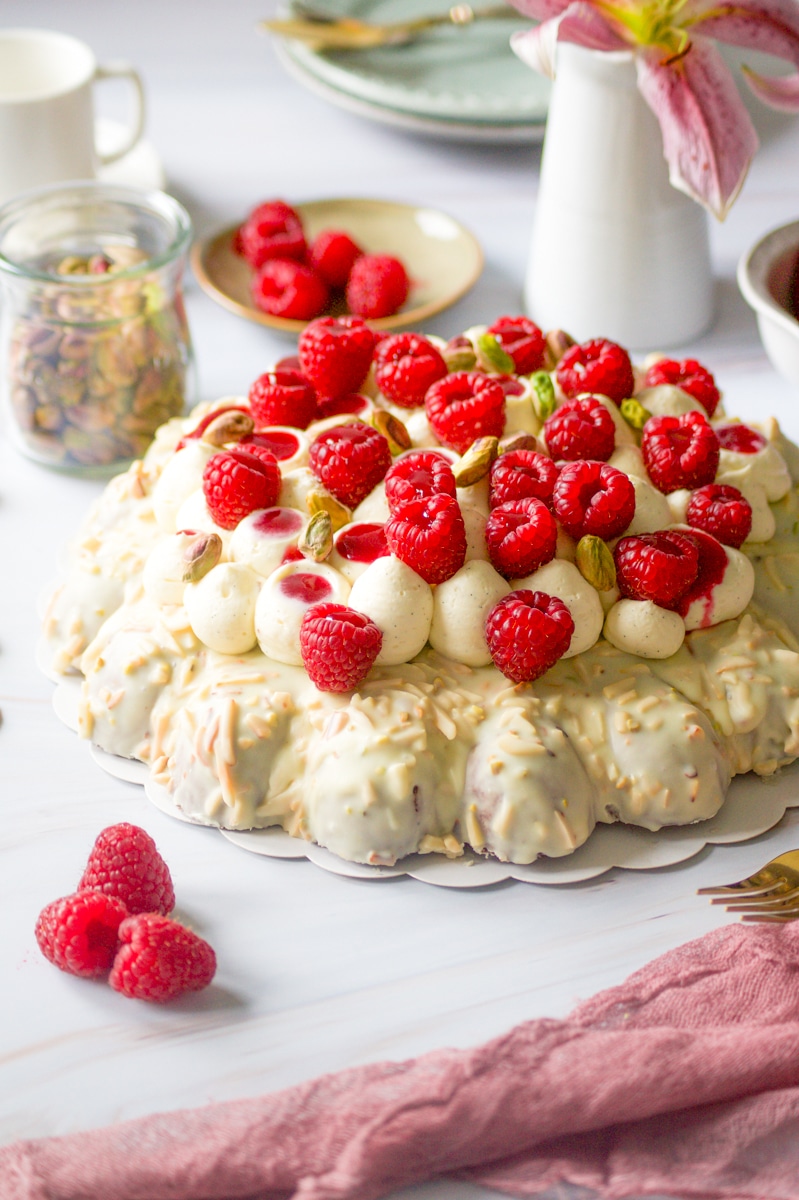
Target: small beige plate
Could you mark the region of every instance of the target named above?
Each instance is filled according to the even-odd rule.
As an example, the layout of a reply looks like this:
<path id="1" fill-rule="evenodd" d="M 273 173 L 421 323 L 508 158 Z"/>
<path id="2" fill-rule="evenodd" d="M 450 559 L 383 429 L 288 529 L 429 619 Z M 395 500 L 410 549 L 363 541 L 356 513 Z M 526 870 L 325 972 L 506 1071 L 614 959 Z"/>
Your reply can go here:
<path id="1" fill-rule="evenodd" d="M 366 252 L 388 254 L 401 259 L 412 282 L 406 305 L 394 315 L 369 321 L 372 328 L 389 330 L 417 325 L 455 303 L 475 284 L 483 269 L 483 253 L 474 235 L 442 211 L 380 200 L 360 199 L 332 199 L 296 205 L 310 243 L 322 229 L 339 229 L 348 233 Z M 298 334 L 308 322 L 266 315 L 255 307 L 250 296 L 251 267 L 232 249 L 236 225 L 192 246 L 191 262 L 200 285 L 217 302 L 241 316 L 275 329 Z M 346 311 L 342 302 L 334 302 L 327 312 L 336 316 Z"/>

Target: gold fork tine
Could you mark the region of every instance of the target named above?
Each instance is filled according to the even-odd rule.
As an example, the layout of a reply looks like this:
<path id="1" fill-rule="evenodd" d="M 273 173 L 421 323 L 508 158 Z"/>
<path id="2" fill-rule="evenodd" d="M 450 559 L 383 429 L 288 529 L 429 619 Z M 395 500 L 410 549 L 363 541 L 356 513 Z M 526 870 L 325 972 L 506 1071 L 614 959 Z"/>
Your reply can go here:
<path id="1" fill-rule="evenodd" d="M 799 850 L 792 850 L 777 856 L 748 878 L 731 884 L 707 887 L 698 890 L 699 895 L 717 895 L 721 896 L 773 892 L 785 887 L 799 887 Z"/>
<path id="2" fill-rule="evenodd" d="M 742 901 L 727 905 L 727 911 L 736 912 L 756 911 L 761 912 L 776 911 L 799 907 L 799 890 L 794 889 L 775 898 L 770 897 L 762 898 L 750 898 L 747 902 Z"/>
<path id="3" fill-rule="evenodd" d="M 799 919 L 799 907 L 791 913 L 777 914 L 746 914 L 741 917 L 742 922 L 759 923 L 787 923 Z"/>
<path id="4" fill-rule="evenodd" d="M 742 921 L 781 923 L 799 919 L 799 850 L 792 850 L 777 856 L 748 878 L 731 884 L 699 889 L 698 894 L 712 896 L 711 904 L 724 904 L 728 911 L 742 914 Z"/>

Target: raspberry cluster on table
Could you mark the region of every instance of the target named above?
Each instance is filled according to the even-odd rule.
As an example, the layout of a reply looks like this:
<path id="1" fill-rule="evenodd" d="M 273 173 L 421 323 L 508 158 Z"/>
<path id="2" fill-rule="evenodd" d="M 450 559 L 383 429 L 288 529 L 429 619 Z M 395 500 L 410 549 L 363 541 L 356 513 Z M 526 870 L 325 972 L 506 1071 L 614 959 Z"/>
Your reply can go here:
<path id="1" fill-rule="evenodd" d="M 577 345 L 562 330 L 546 334 L 524 317 L 504 317 L 445 342 L 415 333 L 380 336 L 358 317 L 324 317 L 305 327 L 297 352 L 254 381 L 247 398 L 226 398 L 162 429 L 145 460 L 113 484 L 88 524 L 65 586 L 54 598 L 46 626 L 59 669 L 83 671 L 82 731 L 108 750 L 148 761 L 153 777 L 191 819 L 232 829 L 281 825 L 356 861 L 391 862 L 415 850 L 461 854 L 465 845 L 518 863 L 572 852 L 598 822 L 620 819 L 654 829 L 709 817 L 720 807 L 732 774 L 752 769 L 766 775 L 795 756 L 799 745 L 799 655 L 790 627 L 791 554 L 779 540 L 795 519 L 796 499 L 785 458 L 793 452 L 774 425 L 764 432 L 720 416 L 718 389 L 705 367 L 660 356 L 635 369 L 624 349 L 602 338 Z"/>

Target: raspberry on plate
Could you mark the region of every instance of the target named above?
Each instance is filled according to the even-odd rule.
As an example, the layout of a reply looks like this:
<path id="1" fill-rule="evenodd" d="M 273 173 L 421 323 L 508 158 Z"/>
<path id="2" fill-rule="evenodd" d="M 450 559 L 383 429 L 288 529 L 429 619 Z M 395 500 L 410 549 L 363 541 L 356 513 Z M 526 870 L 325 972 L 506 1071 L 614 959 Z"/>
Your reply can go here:
<path id="1" fill-rule="evenodd" d="M 555 520 L 549 509 L 542 501 L 531 497 L 506 502 L 493 508 L 487 520 L 485 536 L 491 562 L 497 572 L 507 578 L 519 578 L 529 574 L 555 557 L 557 538 L 557 528 Z"/>
<path id="2" fill-rule="evenodd" d="M 456 485 L 451 465 L 445 457 L 435 451 L 411 451 L 396 460 L 389 469 L 385 477 L 386 498 L 390 512 L 394 513 L 404 504 L 412 500 L 443 494 L 456 498 Z"/>
<path id="3" fill-rule="evenodd" d="M 366 318 L 375 319 L 391 315 L 400 309 L 407 298 L 410 288 L 410 283 L 403 264 L 393 256 L 364 254 L 355 261 L 346 284 L 346 301 L 350 312 Z"/>
<path id="4" fill-rule="evenodd" d="M 331 229 L 326 229 L 319 234 L 309 248 L 308 261 L 330 288 L 344 288 L 355 262 L 364 252 L 345 231 Z"/>
<path id="5" fill-rule="evenodd" d="M 405 502 L 390 518 L 385 525 L 386 539 L 393 554 L 431 585 L 442 583 L 456 573 L 464 563 L 467 543 L 464 521 L 457 501 L 444 493 Z"/>
<path id="6" fill-rule="evenodd" d="M 380 651 L 383 639 L 381 629 L 364 614 L 344 605 L 335 603 L 320 603 L 311 606 L 304 615 L 300 629 L 300 648 L 304 666 L 311 680 L 320 691 L 339 693 L 352 691 L 366 678 Z"/>
<path id="7" fill-rule="evenodd" d="M 750 427 L 740 423 L 734 423 L 727 425 L 714 427 L 721 449 L 741 454 L 756 454 L 763 450 L 767 443 L 764 436 Z"/>
<path id="8" fill-rule="evenodd" d="M 304 376 L 298 371 L 277 369 L 260 375 L 250 387 L 248 397 L 253 418 L 258 426 L 282 425 L 305 429 L 316 416 L 317 408 L 314 390 Z"/>
<path id="9" fill-rule="evenodd" d="M 647 387 L 668 384 L 679 388 L 701 404 L 711 418 L 720 400 L 720 394 L 712 374 L 696 360 L 688 359 L 679 361 L 665 358 L 659 360 L 649 367 L 646 373 L 644 382 Z"/>
<path id="10" fill-rule="evenodd" d="M 310 323 L 299 336 L 298 351 L 302 371 L 314 386 L 319 398 L 337 397 L 352 392 L 357 392 L 367 375 L 375 346 L 375 335 L 359 316 L 339 317 L 322 317 Z"/>
<path id="11" fill-rule="evenodd" d="M 302 260 L 306 252 L 306 242 L 299 213 L 280 199 L 257 205 L 240 228 L 237 243 L 243 256 L 256 271 L 271 258 Z"/>
<path id="12" fill-rule="evenodd" d="M 505 316 L 498 318 L 486 331 L 495 337 L 502 349 L 513 358 L 515 372 L 520 375 L 532 374 L 543 366 L 546 350 L 546 342 L 542 331 L 532 320 L 523 316 Z"/>
<path id="13" fill-rule="evenodd" d="M 531 497 L 538 499 L 551 507 L 553 490 L 560 471 L 551 458 L 530 449 L 518 449 L 501 454 L 491 465 L 489 503 L 492 508 L 510 501 Z"/>
<path id="14" fill-rule="evenodd" d="M 651 601 L 663 608 L 673 609 L 697 578 L 699 560 L 697 548 L 681 530 L 661 530 L 653 533 L 624 537 L 617 544 L 614 551 L 618 586 L 622 596 L 630 599 Z"/>
<path id="15" fill-rule="evenodd" d="M 216 968 L 216 956 L 210 945 L 195 933 L 173 920 L 155 913 L 131 916 L 124 920 L 119 929 L 120 943 L 109 978 L 109 984 L 113 989 L 130 998 L 162 1002 L 172 999 L 186 992 L 202 990 L 212 982 Z"/>
<path id="16" fill-rule="evenodd" d="M 704 415 L 695 410 L 678 416 L 658 416 L 649 418 L 643 428 L 641 447 L 646 468 L 652 481 L 661 492 L 666 493 L 683 488 L 694 489 L 713 482 L 719 463 L 720 446 L 718 437 Z"/>
<path id="17" fill-rule="evenodd" d="M 574 630 L 574 624 L 570 611 L 563 601 L 544 592 L 521 589 L 512 592 L 499 601 L 489 613 L 485 629 L 487 643 L 494 663 L 502 673 L 515 682 L 530 682 L 541 676 L 555 664 L 568 650 Z"/>
<path id="18" fill-rule="evenodd" d="M 97 837 L 78 886 L 78 891 L 97 891 L 121 900 L 130 914 L 145 912 L 158 912 L 166 916 L 174 909 L 175 897 L 169 869 L 149 834 L 138 826 L 123 822 L 106 828 Z"/>
<path id="19" fill-rule="evenodd" d="M 752 510 L 750 504 L 735 486 L 710 484 L 697 489 L 692 494 L 687 507 L 686 518 L 687 524 L 712 535 L 723 544 L 739 548 L 749 535 L 752 525 Z"/>
<path id="20" fill-rule="evenodd" d="M 276 457 L 268 451 L 254 446 L 251 451 L 244 449 L 227 450 L 214 455 L 206 464 L 203 474 L 203 491 L 209 511 L 218 527 L 233 530 L 242 519 L 255 509 L 274 507 L 277 503 L 281 479 Z"/>
<path id="21" fill-rule="evenodd" d="M 251 296 L 256 307 L 269 315 L 296 320 L 308 320 L 320 315 L 328 305 L 329 297 L 327 285 L 313 269 L 299 262 L 282 258 L 270 258 L 258 270 L 251 282 Z"/>
<path id="22" fill-rule="evenodd" d="M 608 397 L 618 404 L 632 395 L 634 388 L 634 379 L 630 357 L 626 350 L 614 343 L 605 339 L 595 339 L 569 348 L 560 360 L 556 371 L 558 383 L 566 398 L 573 398 L 584 392 L 597 393 Z"/>
<path id="23" fill-rule="evenodd" d="M 582 460 L 565 464 L 561 469 L 553 490 L 553 508 L 565 531 L 577 540 L 586 535 L 593 535 L 608 540 L 620 535 L 632 521 L 635 511 L 635 491 L 627 475 L 606 463 L 589 460 Z"/>
<path id="24" fill-rule="evenodd" d="M 485 436 L 500 437 L 504 429 L 505 419 L 505 395 L 500 383 L 488 376 L 477 372 L 460 371 L 448 375 L 432 385 L 425 396 L 425 408 L 429 422 L 440 441 L 446 446 L 462 455 L 477 438 Z"/>
<path id="25" fill-rule="evenodd" d="M 363 422 L 336 426 L 319 434 L 310 447 L 309 464 L 312 471 L 333 496 L 349 508 L 355 508 L 384 477 L 391 464 L 391 455 L 387 438 Z"/>
<path id="26" fill-rule="evenodd" d="M 583 458 L 607 462 L 615 448 L 615 426 L 610 412 L 596 397 L 587 396 L 567 401 L 545 420 L 544 437 L 552 458 L 572 461 Z"/>
<path id="27" fill-rule="evenodd" d="M 377 347 L 374 355 L 376 381 L 382 393 L 389 399 L 402 407 L 409 408 L 423 405 L 426 393 L 430 386 L 447 374 L 447 366 L 441 354 L 427 338 L 415 333 L 403 333 L 383 338 Z"/>
<path id="28" fill-rule="evenodd" d="M 110 970 L 116 953 L 120 925 L 129 915 L 125 904 L 118 898 L 101 892 L 85 890 L 57 900 L 46 906 L 39 915 L 35 929 L 36 940 L 44 956 L 61 970 L 77 976 L 89 978 L 102 976 Z"/>

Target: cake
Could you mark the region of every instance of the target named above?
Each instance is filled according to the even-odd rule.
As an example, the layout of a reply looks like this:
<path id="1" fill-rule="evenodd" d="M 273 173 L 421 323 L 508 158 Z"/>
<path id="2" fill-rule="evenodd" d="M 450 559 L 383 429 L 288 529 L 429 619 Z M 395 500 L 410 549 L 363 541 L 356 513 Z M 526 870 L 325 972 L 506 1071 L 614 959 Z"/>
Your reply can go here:
<path id="1" fill-rule="evenodd" d="M 578 346 L 560 331 L 546 336 L 525 318 L 503 318 L 446 342 L 413 334 L 377 339 L 358 318 L 324 318 L 305 329 L 298 352 L 256 381 L 248 397 L 228 396 L 162 426 L 144 457 L 112 481 L 86 518 L 45 618 L 45 639 L 55 672 L 83 675 L 79 732 L 111 754 L 139 760 L 189 820 L 234 831 L 279 826 L 354 862 L 389 865 L 414 852 L 461 856 L 465 847 L 517 864 L 570 854 L 602 823 L 620 821 L 652 830 L 709 819 L 720 809 L 732 776 L 751 771 L 766 777 L 799 756 L 799 550 L 797 543 L 799 454 L 772 420 L 748 426 L 724 415 L 712 377 L 698 364 L 653 356 L 639 368 L 621 348 L 601 339 Z M 300 634 L 320 602 L 364 614 L 380 643 L 355 686 L 320 691 Z M 257 483 L 255 498 L 225 491 L 240 467 Z"/>

